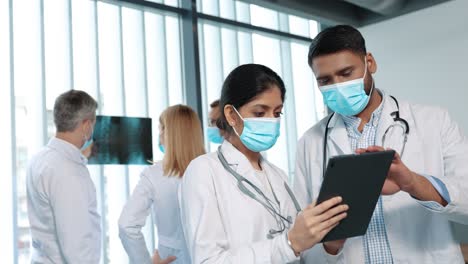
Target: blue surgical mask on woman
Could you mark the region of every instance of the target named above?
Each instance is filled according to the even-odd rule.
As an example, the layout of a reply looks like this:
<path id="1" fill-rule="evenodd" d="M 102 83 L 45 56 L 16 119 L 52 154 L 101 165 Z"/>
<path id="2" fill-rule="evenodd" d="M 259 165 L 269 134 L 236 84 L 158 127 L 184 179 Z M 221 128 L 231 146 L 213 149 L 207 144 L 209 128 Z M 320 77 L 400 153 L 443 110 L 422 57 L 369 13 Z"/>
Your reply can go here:
<path id="1" fill-rule="evenodd" d="M 367 73 L 367 60 L 365 60 L 365 69 L 364 76 L 361 78 L 349 81 L 319 87 L 320 90 L 323 96 L 324 102 L 331 110 L 344 116 L 353 116 L 358 114 L 366 107 L 368 103 L 373 90 L 373 84 L 369 95 L 366 94 L 364 87 L 364 80 Z"/>
<path id="2" fill-rule="evenodd" d="M 163 145 L 161 144 L 158 145 L 160 151 L 164 154 L 165 153 L 165 149 Z"/>
<path id="3" fill-rule="evenodd" d="M 209 141 L 216 144 L 220 144 L 223 142 L 224 138 L 221 136 L 219 128 L 215 127 L 208 127 L 207 130 L 207 134 Z"/>
<path id="4" fill-rule="evenodd" d="M 280 134 L 280 118 L 243 118 L 240 114 L 235 107 L 233 107 L 235 111 L 243 121 L 244 127 L 241 135 L 240 136 L 233 126 L 234 131 L 241 141 L 246 147 L 252 151 L 257 152 L 265 151 L 273 147 L 277 140 Z"/>
<path id="5" fill-rule="evenodd" d="M 165 149 L 164 144 L 163 146 L 159 137 L 158 138 L 158 146 L 160 151 L 164 154 L 165 153 Z"/>

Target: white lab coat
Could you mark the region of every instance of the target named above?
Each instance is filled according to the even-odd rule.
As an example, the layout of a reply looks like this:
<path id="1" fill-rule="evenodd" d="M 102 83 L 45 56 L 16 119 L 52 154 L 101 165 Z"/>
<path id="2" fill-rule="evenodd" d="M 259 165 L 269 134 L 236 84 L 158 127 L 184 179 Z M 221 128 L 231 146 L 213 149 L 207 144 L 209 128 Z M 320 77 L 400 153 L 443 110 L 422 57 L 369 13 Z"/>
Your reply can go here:
<path id="1" fill-rule="evenodd" d="M 182 178 L 171 176 L 164 176 L 163 171 L 162 162 L 158 162 L 151 166 L 147 167 L 141 174 L 140 180 L 126 204 L 119 219 L 119 235 L 123 245 L 130 259 L 130 263 L 141 264 L 151 264 L 152 260 L 147 248 L 141 229 L 145 224 L 145 222 L 152 208 L 156 227 L 158 231 L 158 250 L 161 257 L 166 258 L 171 255 L 178 257 L 172 264 L 189 264 L 190 262 L 186 247 L 180 219 L 178 197 L 178 189 Z"/>
<path id="2" fill-rule="evenodd" d="M 59 263 L 80 264 L 84 263 L 95 264 L 99 263 L 101 252 L 101 240 L 100 217 L 97 211 L 96 191 L 86 166 L 87 160 L 76 146 L 57 138 L 52 138 L 46 147 L 33 157 L 29 164 L 27 172 L 27 187 L 28 213 L 31 230 L 32 242 L 32 263 Z"/>
<path id="3" fill-rule="evenodd" d="M 239 190 L 237 180 L 227 171 L 223 167 L 215 152 L 198 157 L 191 162 L 186 171 L 180 191 L 181 214 L 186 240 L 193 263 L 285 263 L 297 260 L 292 250 L 287 243 L 286 231 L 272 239 L 267 239 L 267 234 L 271 228 L 279 228 L 274 218 L 261 204 L 249 197 Z M 265 171 L 280 202 L 282 215 L 295 218 L 297 212 L 291 199 L 283 185 L 287 178 L 284 172 L 263 159 L 260 164 Z M 221 148 L 226 160 L 235 171 L 242 175 L 265 193 L 269 193 L 267 189 L 255 175 L 255 171 L 246 157 L 227 141 L 223 142 Z"/>
<path id="4" fill-rule="evenodd" d="M 400 116 L 409 122 L 410 132 L 402 160 L 409 168 L 417 173 L 437 177 L 446 185 L 452 202 L 439 211 L 434 211 L 424 206 L 405 192 L 399 192 L 393 195 L 383 197 L 384 216 L 388 238 L 394 263 L 464 263 L 459 246 L 451 232 L 450 221 L 468 224 L 468 142 L 454 122 L 450 120 L 447 111 L 439 108 L 410 104 L 400 100 Z M 298 143 L 297 162 L 294 190 L 301 206 L 305 206 L 318 196 L 322 180 L 323 142 L 325 128 L 328 116 L 307 131 Z M 322 246 L 316 247 L 308 252 L 308 257 L 320 263 L 364 263 L 362 236 L 347 240 L 341 253 L 336 256 L 327 255 Z M 328 157 L 352 152 L 344 122 L 340 116 L 335 114 L 329 124 L 329 129 L 327 149 Z M 383 133 L 394 121 L 390 114 L 397 109 L 395 102 L 387 95 L 376 136 L 376 144 L 381 145 Z M 403 135 L 401 130 L 388 134 L 385 145 L 390 147 L 402 145 Z"/>

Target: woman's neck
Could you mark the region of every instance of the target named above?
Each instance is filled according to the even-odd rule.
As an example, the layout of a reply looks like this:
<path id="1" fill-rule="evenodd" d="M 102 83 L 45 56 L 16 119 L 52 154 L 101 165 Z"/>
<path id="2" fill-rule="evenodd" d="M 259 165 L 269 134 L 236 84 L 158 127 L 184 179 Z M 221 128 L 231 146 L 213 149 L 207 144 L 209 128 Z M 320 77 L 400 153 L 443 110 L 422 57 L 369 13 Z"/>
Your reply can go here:
<path id="1" fill-rule="evenodd" d="M 238 150 L 248 159 L 252 166 L 255 170 L 262 170 L 261 166 L 260 165 L 260 160 L 261 154 L 258 152 L 254 152 L 247 148 L 241 141 L 237 135 L 233 134 L 226 139 Z"/>

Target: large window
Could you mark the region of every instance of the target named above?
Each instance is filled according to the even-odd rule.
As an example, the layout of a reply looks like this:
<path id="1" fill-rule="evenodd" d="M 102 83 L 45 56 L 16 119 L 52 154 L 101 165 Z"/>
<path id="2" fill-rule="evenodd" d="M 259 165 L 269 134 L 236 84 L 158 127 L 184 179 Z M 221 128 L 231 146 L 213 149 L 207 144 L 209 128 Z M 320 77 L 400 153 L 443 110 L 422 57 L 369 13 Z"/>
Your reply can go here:
<path id="1" fill-rule="evenodd" d="M 113 1 L 81 0 L 0 0 L 0 98 L 0 143 L 2 147 L 0 154 L 0 209 L 3 215 L 0 219 L 1 263 L 29 263 L 30 240 L 25 181 L 28 161 L 55 133 L 52 115 L 54 100 L 61 93 L 70 89 L 80 89 L 89 92 L 99 103 L 99 114 L 153 118 L 153 147 L 155 160 L 163 158 L 157 147 L 158 121 L 160 113 L 169 105 L 196 101 L 194 108 L 200 112 L 201 120 L 206 121 L 209 103 L 218 98 L 224 78 L 236 66 L 246 63 L 260 63 L 272 68 L 284 79 L 287 87 L 287 96 L 280 139 L 275 147 L 266 153 L 268 158 L 293 177 L 296 140 L 325 113 L 321 97 L 316 91 L 314 78 L 307 64 L 308 40 L 316 35 L 318 26 L 314 21 L 235 0 L 198 0 L 195 8 L 191 6 L 192 0 Z M 102 217 L 102 263 L 128 263 L 128 259 L 118 237 L 117 220 L 128 196 L 138 181 L 144 166 L 89 166 L 91 176 L 96 186 L 99 210 Z M 157 246 L 157 234 L 150 216 L 144 231 L 150 251 Z M 202 97 L 193 99 L 186 95 L 191 88 L 197 90 Z M 193 63 L 199 65 L 199 72 L 187 59 L 187 55 L 194 55 Z M 199 17 L 192 20 L 186 17 L 193 12 L 198 12 Z M 207 144 L 207 150 L 214 150 L 215 145 Z M 191 30 L 193 25 L 186 23 L 195 23 L 195 31 Z"/>
<path id="2" fill-rule="evenodd" d="M 281 130 L 281 135 L 276 145 L 266 153 L 268 159 L 288 173 L 290 177 L 294 177 L 295 152 L 297 139 L 310 127 L 325 115 L 321 95 L 315 87 L 314 75 L 307 65 L 308 42 L 304 40 L 289 38 L 271 33 L 258 31 L 254 28 L 232 25 L 227 25 L 207 19 L 201 19 L 199 25 L 200 53 L 202 69 L 202 82 L 204 105 L 208 106 L 210 102 L 219 98 L 223 80 L 236 66 L 246 63 L 256 63 L 265 65 L 273 69 L 284 79 L 287 91 Z M 229 0 L 218 1 L 208 0 L 199 1 L 198 7 L 202 13 L 265 28 L 311 38 L 316 36 L 318 29 L 317 22 L 239 1 Z M 209 144 L 210 150 L 215 150 L 216 145 Z"/>
<path id="3" fill-rule="evenodd" d="M 99 101 L 99 114 L 142 117 L 152 117 L 154 129 L 158 127 L 158 118 L 163 109 L 171 104 L 184 103 L 182 64 L 178 15 L 139 8 L 123 6 L 113 3 L 82 0 L 42 0 L 7 1 L 1 0 L 0 5 L 0 54 L 0 114 L 3 125 L 0 133 L 3 150 L 1 154 L 2 176 L 0 180 L 0 207 L 5 216 L 14 213 L 13 217 L 2 217 L 0 221 L 0 246 L 2 250 L 1 263 L 28 263 L 30 242 L 25 183 L 27 163 L 33 154 L 46 144 L 55 131 L 52 116 L 54 100 L 61 93 L 72 88 L 86 91 Z M 129 194 L 138 181 L 143 166 L 88 166 L 98 194 L 98 206 L 102 216 L 103 238 L 102 263 L 129 263 L 118 236 L 117 220 Z M 151 218 L 149 218 L 145 230 L 148 247 L 154 248 L 157 241 Z M 154 159 L 160 159 L 163 155 L 155 150 Z M 158 136 L 158 130 L 153 129 L 153 137 Z M 157 140 L 152 147 L 157 150 Z"/>

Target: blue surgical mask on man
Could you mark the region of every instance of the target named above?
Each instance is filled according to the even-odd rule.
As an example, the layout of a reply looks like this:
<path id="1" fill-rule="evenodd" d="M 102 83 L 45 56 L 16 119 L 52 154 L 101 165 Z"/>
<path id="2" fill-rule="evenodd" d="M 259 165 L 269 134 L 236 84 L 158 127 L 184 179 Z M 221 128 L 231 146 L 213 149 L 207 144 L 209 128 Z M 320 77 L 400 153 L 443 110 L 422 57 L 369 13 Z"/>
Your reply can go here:
<path id="1" fill-rule="evenodd" d="M 265 151 L 273 147 L 277 140 L 280 134 L 280 118 L 243 118 L 240 114 L 235 107 L 233 107 L 235 111 L 243 121 L 244 127 L 241 135 L 240 136 L 233 126 L 234 131 L 241 141 L 246 147 L 252 151 L 257 152 Z"/>
<path id="2" fill-rule="evenodd" d="M 89 138 L 90 139 L 86 139 L 86 138 L 85 136 L 86 141 L 85 142 L 81 148 L 80 150 L 83 151 L 87 149 L 93 142 L 93 138 L 94 130 L 93 130 Z"/>
<path id="3" fill-rule="evenodd" d="M 364 82 L 367 71 L 367 60 L 365 60 L 365 69 L 364 76 L 361 78 L 349 81 L 319 87 L 320 90 L 323 96 L 324 103 L 333 111 L 344 116 L 353 116 L 359 114 L 366 107 L 368 103 L 373 90 L 373 85 L 372 85 L 370 94 L 367 95 L 364 88 L 365 88 Z"/>
<path id="4" fill-rule="evenodd" d="M 207 130 L 207 134 L 209 141 L 216 144 L 220 144 L 222 143 L 224 139 L 220 132 L 219 128 L 215 127 L 208 127 Z"/>

